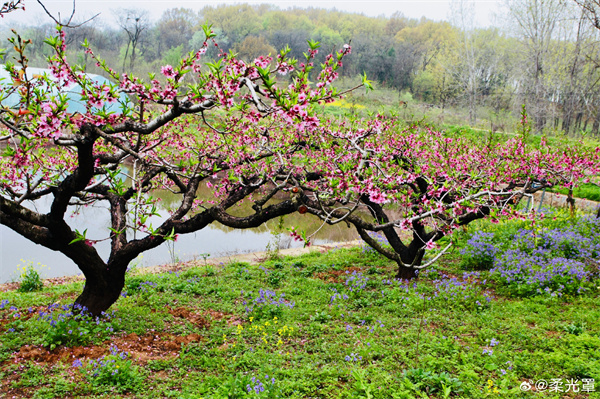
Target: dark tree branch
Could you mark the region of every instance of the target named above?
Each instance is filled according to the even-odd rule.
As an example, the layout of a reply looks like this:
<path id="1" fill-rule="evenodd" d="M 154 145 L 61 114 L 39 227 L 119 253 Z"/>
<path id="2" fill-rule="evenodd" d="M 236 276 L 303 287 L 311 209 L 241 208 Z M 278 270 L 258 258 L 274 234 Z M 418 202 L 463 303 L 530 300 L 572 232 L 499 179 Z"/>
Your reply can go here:
<path id="1" fill-rule="evenodd" d="M 0 8 L 0 16 L 4 18 L 4 15 L 17 10 L 20 9 L 24 9 L 24 4 L 23 0 L 14 0 L 12 1 L 8 1 L 3 3 L 3 4 Z"/>
<path id="2" fill-rule="evenodd" d="M 51 222 L 49 217 L 45 215 L 32 211 L 26 208 L 21 205 L 6 199 L 0 195 L 0 210 L 5 217 L 11 217 L 22 221 L 29 224 L 47 228 L 49 227 Z"/>
<path id="3" fill-rule="evenodd" d="M 61 19 L 60 13 L 58 13 L 58 18 L 54 17 L 46 7 L 41 0 L 36 0 L 38 4 L 42 7 L 47 16 L 51 18 L 57 25 L 68 28 L 77 28 L 89 22 L 101 14 L 99 13 L 88 19 L 83 22 L 76 24 L 71 24 L 76 11 L 76 0 L 73 0 L 72 12 L 70 16 L 66 22 L 62 22 Z"/>
<path id="4" fill-rule="evenodd" d="M 95 141 L 98 136 L 95 133 L 95 127 L 91 125 L 83 125 L 80 130 L 81 135 L 77 143 L 78 166 L 73 173 L 65 178 L 54 191 L 55 198 L 51 206 L 51 210 L 49 215 L 53 223 L 63 221 L 70 199 L 79 191 L 84 190 L 91 180 L 94 174 L 94 167 L 93 146 Z"/>

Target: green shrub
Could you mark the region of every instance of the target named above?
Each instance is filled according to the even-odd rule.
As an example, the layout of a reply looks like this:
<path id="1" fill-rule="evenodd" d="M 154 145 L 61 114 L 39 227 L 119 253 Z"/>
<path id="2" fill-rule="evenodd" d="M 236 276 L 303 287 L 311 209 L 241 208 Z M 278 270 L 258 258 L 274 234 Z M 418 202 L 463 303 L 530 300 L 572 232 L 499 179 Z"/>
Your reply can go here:
<path id="1" fill-rule="evenodd" d="M 278 287 L 280 286 L 282 281 L 287 277 L 286 273 L 280 270 L 273 270 L 268 273 L 267 278 L 267 282 L 270 286 L 274 287 Z"/>
<path id="2" fill-rule="evenodd" d="M 94 342 L 98 342 L 108 338 L 116 330 L 120 329 L 119 323 L 121 319 L 116 319 L 111 316 L 104 314 L 102 319 L 98 317 L 94 318 L 89 315 L 85 310 L 75 305 L 73 310 L 67 304 L 60 308 L 64 313 L 59 311 L 55 312 L 51 305 L 49 312 L 43 314 L 40 319 L 49 323 L 48 327 L 43 338 L 43 345 L 50 348 L 52 350 L 60 345 L 70 346 L 85 345 Z"/>
<path id="3" fill-rule="evenodd" d="M 73 367 L 77 368 L 84 367 L 84 371 L 88 380 L 96 390 L 102 392 L 115 390 L 120 393 L 129 392 L 138 392 L 142 386 L 144 378 L 140 372 L 138 367 L 134 365 L 127 352 L 118 350 L 116 346 L 110 347 L 110 355 L 102 357 L 97 360 L 90 360 L 86 366 L 78 359 L 73 362 Z"/>
<path id="4" fill-rule="evenodd" d="M 445 372 L 438 373 L 419 368 L 415 369 L 405 370 L 403 374 L 404 379 L 413 390 L 429 394 L 436 393 L 444 393 L 444 397 L 448 397 L 450 392 L 459 393 L 463 391 L 462 387 L 462 383 L 457 377 L 452 377 L 449 373 Z"/>
<path id="5" fill-rule="evenodd" d="M 20 284 L 18 290 L 20 292 L 32 292 L 41 290 L 43 287 L 43 282 L 40 274 L 38 270 L 33 266 L 33 262 L 29 262 L 29 264 L 23 267 L 19 278 Z"/>

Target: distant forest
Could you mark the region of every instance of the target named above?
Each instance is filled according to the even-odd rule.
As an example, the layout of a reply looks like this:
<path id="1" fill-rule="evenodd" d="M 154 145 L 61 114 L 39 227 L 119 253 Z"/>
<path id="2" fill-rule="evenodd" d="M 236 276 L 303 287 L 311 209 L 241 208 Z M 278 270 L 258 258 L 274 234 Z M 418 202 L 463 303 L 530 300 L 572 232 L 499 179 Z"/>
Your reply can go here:
<path id="1" fill-rule="evenodd" d="M 86 38 L 95 51 L 117 70 L 142 75 L 160 70 L 161 65 L 176 65 L 182 56 L 201 47 L 204 41 L 203 24 L 212 24 L 220 50 L 236 52 L 240 58 L 250 61 L 260 55 L 275 54 L 287 45 L 291 48 L 290 56 L 302 59 L 309 39 L 321 42 L 320 58 L 350 42 L 353 54 L 346 59 L 341 76 L 352 78 L 364 73 L 379 86 L 398 92 L 399 107 L 407 99 L 441 109 L 460 107 L 468 112 L 468 122 L 474 124 L 483 108 L 491 116 L 518 115 L 522 104 L 526 104 L 536 131 L 589 132 L 598 136 L 600 124 L 600 30 L 583 7 L 559 0 L 508 0 L 504 28 L 473 29 L 473 14 L 467 9 L 456 9 L 452 22 L 437 22 L 427 19 L 409 19 L 398 13 L 389 18 L 376 17 L 319 9 L 295 9 L 282 10 L 270 5 L 242 5 L 207 7 L 198 12 L 184 8 L 168 9 L 157 22 L 151 22 L 147 13 L 141 10 L 124 9 L 114 14 L 115 28 L 101 27 L 94 21 L 66 31 L 73 62 L 86 65 L 88 73 L 101 73 L 79 46 Z M 32 39 L 30 65 L 43 67 L 50 50 L 42 41 L 53 33 L 54 25 L 22 26 L 19 31 L 24 37 Z M 207 57 L 216 57 L 219 50 L 212 45 Z M 9 37 L 11 32 L 3 32 L 4 37 Z"/>

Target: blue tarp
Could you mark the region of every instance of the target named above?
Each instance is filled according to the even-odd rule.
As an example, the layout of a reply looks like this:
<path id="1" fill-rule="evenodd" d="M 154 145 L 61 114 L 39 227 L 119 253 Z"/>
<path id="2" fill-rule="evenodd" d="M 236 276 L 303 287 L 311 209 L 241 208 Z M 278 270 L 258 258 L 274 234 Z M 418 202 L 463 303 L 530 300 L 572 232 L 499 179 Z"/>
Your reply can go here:
<path id="1" fill-rule="evenodd" d="M 81 99 L 81 86 L 75 84 L 64 88 L 61 92 L 66 94 L 68 98 L 68 106 L 67 111 L 71 113 L 86 113 L 85 103 Z M 121 104 L 125 104 L 131 102 L 125 93 L 120 93 L 119 101 L 111 104 L 107 103 L 104 104 L 106 111 L 121 115 Z M 35 68 L 27 68 L 27 75 L 30 80 L 37 75 L 46 75 L 55 80 L 49 69 Z M 18 94 L 13 93 L 1 102 L 2 107 L 15 108 L 19 102 Z M 0 65 L 0 85 L 12 85 L 10 76 L 5 69 L 4 65 Z M 94 74 L 85 74 L 85 76 L 99 84 L 112 83 L 110 80 L 102 76 Z"/>

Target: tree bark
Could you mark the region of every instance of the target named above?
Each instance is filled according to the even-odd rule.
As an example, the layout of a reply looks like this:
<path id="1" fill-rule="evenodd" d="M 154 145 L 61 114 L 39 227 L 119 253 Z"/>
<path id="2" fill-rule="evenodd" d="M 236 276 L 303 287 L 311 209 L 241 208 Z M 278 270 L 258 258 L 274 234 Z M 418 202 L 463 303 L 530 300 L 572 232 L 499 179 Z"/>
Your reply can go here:
<path id="1" fill-rule="evenodd" d="M 94 276 L 86 276 L 86 281 L 83 291 L 74 302 L 81 306 L 93 316 L 98 316 L 111 307 L 118 299 L 124 286 L 125 278 L 125 272 L 117 271 L 112 272 L 107 268 L 103 272 L 94 274 Z"/>
<path id="2" fill-rule="evenodd" d="M 397 262 L 398 266 L 398 271 L 396 277 L 401 279 L 410 280 L 417 277 L 417 269 L 413 267 L 409 267 L 405 265 L 419 266 L 421 265 L 425 251 L 421 248 L 417 248 L 414 244 L 413 246 L 414 240 L 405 250 L 399 254 L 403 262 Z"/>
<path id="3" fill-rule="evenodd" d="M 567 202 L 569 206 L 570 216 L 572 219 L 575 215 L 575 200 L 573 197 L 573 188 L 570 188 L 568 192 L 568 194 L 566 202 Z"/>
<path id="4" fill-rule="evenodd" d="M 402 279 L 405 280 L 409 280 L 413 279 L 417 277 L 416 269 L 407 267 L 402 264 L 399 264 L 398 272 L 396 276 L 396 278 Z"/>

